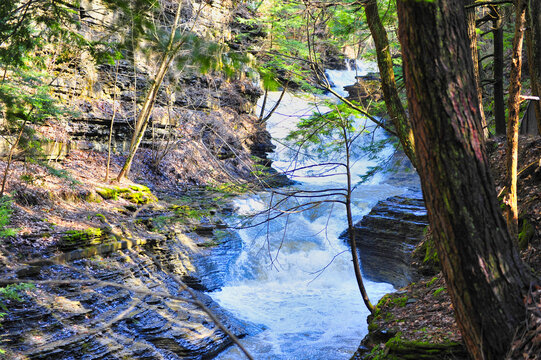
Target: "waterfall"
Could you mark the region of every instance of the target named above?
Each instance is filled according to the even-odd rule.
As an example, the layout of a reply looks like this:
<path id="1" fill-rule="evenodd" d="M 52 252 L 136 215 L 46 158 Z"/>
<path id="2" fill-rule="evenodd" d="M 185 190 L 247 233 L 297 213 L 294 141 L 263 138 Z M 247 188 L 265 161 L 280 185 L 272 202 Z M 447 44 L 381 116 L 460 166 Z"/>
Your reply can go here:
<path id="1" fill-rule="evenodd" d="M 264 329 L 260 333 L 241 340 L 256 359 L 349 359 L 367 332 L 366 318 L 369 313 L 362 302 L 355 279 L 349 249 L 338 237 L 347 227 L 345 208 L 340 204 L 325 203 L 310 210 L 280 217 L 264 224 L 238 231 L 244 243 L 242 253 L 232 267 L 226 284 L 220 291 L 209 294 L 222 306 L 240 318 L 262 325 Z M 299 120 L 310 115 L 317 109 L 326 111 L 316 105 L 317 97 L 286 94 L 279 107 L 267 124 L 277 147 L 273 155 L 274 167 L 282 171 L 291 171 L 293 167 L 301 167 L 320 161 L 310 154 L 297 153 L 285 145 L 283 138 L 293 129 Z M 384 184 L 381 175 L 368 183 L 358 186 L 353 195 L 354 216 L 356 221 L 369 212 L 376 202 L 390 196 L 403 193 L 404 189 Z M 346 182 L 345 176 L 314 177 L 313 168 L 294 172 L 295 189 L 318 190 L 329 187 L 343 187 Z M 271 201 L 277 201 L 268 191 L 236 200 L 237 214 L 242 218 L 265 210 Z M 358 63 L 355 69 L 343 71 L 327 71 L 327 75 L 337 87 L 373 69 L 373 65 Z M 393 291 L 392 285 L 367 281 L 365 285 L 373 303 L 386 293 Z M 354 177 L 364 174 L 373 163 L 361 150 L 356 152 L 353 168 Z M 242 355 L 235 346 L 217 357 L 220 359 L 243 359 Z M 252 219 L 253 224 L 266 219 L 264 213 Z M 382 156 L 392 154 L 392 146 L 382 150 Z M 280 94 L 270 94 L 275 102 Z M 374 137 L 385 135 L 375 132 Z M 357 119 L 363 123 L 367 119 Z M 292 158 L 297 160 L 293 165 Z"/>
<path id="2" fill-rule="evenodd" d="M 335 91 L 342 96 L 347 97 L 348 93 L 343 89 L 345 85 L 346 86 L 355 84 L 357 81 L 357 76 L 363 76 L 369 73 L 378 71 L 377 65 L 374 63 L 369 63 L 363 62 L 359 60 L 351 61 L 353 60 L 345 60 L 346 70 L 326 70 L 325 73 L 327 78 Z"/>

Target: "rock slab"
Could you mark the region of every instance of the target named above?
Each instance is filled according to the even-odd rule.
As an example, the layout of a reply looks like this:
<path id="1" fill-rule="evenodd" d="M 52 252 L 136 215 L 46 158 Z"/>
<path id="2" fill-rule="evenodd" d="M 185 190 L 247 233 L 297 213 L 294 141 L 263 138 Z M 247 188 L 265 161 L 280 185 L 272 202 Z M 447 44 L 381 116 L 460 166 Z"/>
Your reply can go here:
<path id="1" fill-rule="evenodd" d="M 410 265 L 412 252 L 423 236 L 424 229 L 428 224 L 427 214 L 421 191 L 411 191 L 404 195 L 391 197 L 377 203 L 368 215 L 364 216 L 362 220 L 355 224 L 355 239 L 359 252 L 363 274 L 372 281 L 390 283 L 397 288 L 402 287 L 415 280 L 417 275 L 414 269 Z"/>

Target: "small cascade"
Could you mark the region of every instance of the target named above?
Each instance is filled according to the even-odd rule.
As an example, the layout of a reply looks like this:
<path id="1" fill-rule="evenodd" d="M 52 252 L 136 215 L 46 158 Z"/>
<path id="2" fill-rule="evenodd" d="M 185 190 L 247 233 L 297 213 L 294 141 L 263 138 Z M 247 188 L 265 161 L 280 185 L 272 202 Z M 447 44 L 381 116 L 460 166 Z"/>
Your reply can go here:
<path id="1" fill-rule="evenodd" d="M 377 63 L 371 63 L 363 62 L 360 60 L 352 60 L 346 59 L 345 62 L 346 66 L 346 70 L 326 70 L 325 73 L 327 78 L 333 89 L 342 96 L 347 97 L 348 93 L 344 89 L 345 86 L 349 86 L 355 84 L 358 76 L 363 76 L 373 72 L 378 72 Z"/>
<path id="2" fill-rule="evenodd" d="M 366 333 L 366 318 L 369 313 L 362 302 L 353 271 L 349 249 L 338 237 L 347 225 L 344 206 L 336 203 L 324 203 L 307 211 L 295 212 L 265 223 L 269 215 L 264 210 L 282 199 L 268 191 L 236 200 L 237 214 L 245 219 L 252 215 L 251 224 L 263 224 L 239 230 L 244 250 L 231 268 L 225 285 L 220 291 L 209 294 L 222 306 L 240 318 L 262 325 L 266 329 L 257 334 L 241 340 L 256 359 L 349 359 Z M 292 189 L 315 191 L 330 187 L 337 188 L 346 186 L 346 178 L 337 169 L 326 169 L 325 176 L 318 176 L 311 168 L 291 173 L 293 169 L 307 166 L 326 160 L 315 154 L 304 154 L 288 147 L 284 138 L 302 118 L 309 116 L 316 110 L 328 111 L 315 104 L 317 97 L 286 94 L 277 110 L 268 121 L 267 126 L 273 137 L 276 150 L 273 156 L 273 166 L 278 170 L 291 174 L 296 182 Z M 378 201 L 405 192 L 405 188 L 381 183 L 381 176 L 368 183 L 358 186 L 353 195 L 355 221 L 360 220 Z M 358 62 L 353 70 L 326 72 L 333 84 L 346 84 L 358 74 L 363 75 L 373 70 L 374 66 Z M 362 150 L 362 138 L 358 148 L 354 149 L 353 169 L 355 180 L 375 164 Z M 366 281 L 367 290 L 374 304 L 383 295 L 393 290 L 393 285 Z M 235 346 L 218 357 L 218 359 L 242 359 L 242 355 Z M 283 199 L 284 210 L 293 204 L 314 199 Z M 382 150 L 380 156 L 389 156 L 394 150 L 390 146 Z M 377 130 L 372 136 L 377 139 L 386 136 Z M 280 93 L 272 93 L 271 99 L 277 100 Z M 367 119 L 357 119 L 364 124 Z"/>

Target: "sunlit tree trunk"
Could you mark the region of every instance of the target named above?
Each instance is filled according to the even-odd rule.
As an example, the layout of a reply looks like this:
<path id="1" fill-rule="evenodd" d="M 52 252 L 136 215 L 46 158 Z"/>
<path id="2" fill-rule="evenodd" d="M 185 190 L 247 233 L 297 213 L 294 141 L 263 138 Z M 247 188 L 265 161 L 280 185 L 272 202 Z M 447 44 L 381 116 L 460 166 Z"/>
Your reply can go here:
<path id="1" fill-rule="evenodd" d="M 504 359 L 517 327 L 525 317 L 524 297 L 530 278 L 524 269 L 497 202 L 494 183 L 490 173 L 482 133 L 478 102 L 466 24 L 466 17 L 463 0 L 438 0 L 430 1 L 398 0 L 399 35 L 403 50 L 409 105 L 416 145 L 419 174 L 438 253 L 461 333 L 470 355 L 475 359 Z"/>
<path id="2" fill-rule="evenodd" d="M 369 0 L 364 3 L 364 8 L 367 21 L 376 49 L 378 66 L 381 79 L 382 88 L 385 104 L 390 117 L 405 153 L 414 165 L 416 165 L 415 154 L 415 148 L 413 134 L 410 122 L 399 97 L 395 79 L 389 43 L 387 33 L 381 21 L 376 0 Z"/>
<path id="3" fill-rule="evenodd" d="M 522 54 L 526 13 L 526 8 L 524 0 L 515 0 L 515 11 L 516 15 L 515 24 L 515 32 L 513 42 L 513 53 L 511 61 L 511 68 L 508 103 L 509 117 L 507 127 L 506 171 L 506 186 L 507 190 L 504 199 L 505 208 L 504 212 L 509 230 L 512 238 L 516 240 L 518 235 L 517 184 L 518 148 L 519 115 L 520 105 Z"/>
<path id="4" fill-rule="evenodd" d="M 114 94 L 113 92 L 113 112 L 110 127 L 109 129 L 108 146 L 105 181 L 107 182 L 109 179 L 110 164 L 112 148 L 112 143 L 114 124 L 116 116 L 117 110 L 116 104 L 117 96 L 117 88 L 116 90 L 118 79 L 118 74 L 119 64 L 117 60 L 116 64 L 115 71 Z"/>
<path id="5" fill-rule="evenodd" d="M 135 124 L 135 130 L 131 142 L 128 156 L 117 178 L 118 182 L 128 173 L 135 155 L 138 149 L 148 125 L 153 108 L 164 78 L 172 61 L 176 55 L 174 49 L 179 47 L 174 44 L 175 36 L 180 23 L 181 5 L 180 0 L 177 6 L 177 10 L 170 31 L 168 43 L 160 61 L 158 69 L 147 93 L 142 108 L 137 117 Z"/>

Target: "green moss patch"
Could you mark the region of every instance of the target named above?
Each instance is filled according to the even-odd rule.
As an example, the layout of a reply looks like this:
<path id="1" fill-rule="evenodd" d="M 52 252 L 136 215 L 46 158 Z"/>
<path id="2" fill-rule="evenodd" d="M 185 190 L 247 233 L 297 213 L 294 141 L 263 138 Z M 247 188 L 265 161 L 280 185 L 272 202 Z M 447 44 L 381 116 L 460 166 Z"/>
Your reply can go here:
<path id="1" fill-rule="evenodd" d="M 146 204 L 157 201 L 157 199 L 151 192 L 149 188 L 143 185 L 136 185 L 138 184 L 127 187 L 120 187 L 116 186 L 112 188 L 97 188 L 96 191 L 103 199 L 110 200 L 108 199 L 116 200 L 120 197 L 125 199 L 135 204 Z"/>
<path id="2" fill-rule="evenodd" d="M 60 246 L 63 251 L 72 250 L 77 248 L 81 248 L 90 246 L 102 244 L 104 240 L 108 237 L 108 234 L 99 228 L 89 228 L 84 230 L 70 230 L 66 231 L 64 236 L 61 238 L 61 242 Z"/>
<path id="3" fill-rule="evenodd" d="M 96 191 L 103 199 L 107 200 L 111 199 L 116 200 L 118 197 L 118 193 L 115 189 L 107 188 L 97 188 Z"/>
<path id="4" fill-rule="evenodd" d="M 386 359 L 408 359 L 415 360 L 428 359 L 432 360 L 454 358 L 465 358 L 466 355 L 464 346 L 461 344 L 456 342 L 436 343 L 421 341 L 407 341 L 402 339 L 398 333 L 397 335 L 386 342 L 385 347 Z"/>
<path id="5" fill-rule="evenodd" d="M 535 234 L 535 230 L 533 226 L 528 220 L 524 219 L 521 220 L 522 224 L 520 232 L 518 235 L 518 241 L 519 247 L 522 251 L 523 250 L 527 248 L 529 243 L 533 238 Z"/>

